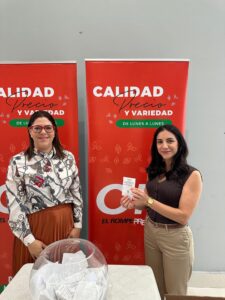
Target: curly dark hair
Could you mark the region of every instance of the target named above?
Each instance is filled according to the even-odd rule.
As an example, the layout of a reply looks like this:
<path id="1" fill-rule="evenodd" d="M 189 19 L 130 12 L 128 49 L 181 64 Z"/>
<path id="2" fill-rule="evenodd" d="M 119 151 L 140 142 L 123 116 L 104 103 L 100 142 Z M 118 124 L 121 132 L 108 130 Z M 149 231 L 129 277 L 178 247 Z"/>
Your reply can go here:
<path id="1" fill-rule="evenodd" d="M 40 111 L 37 111 L 32 114 L 28 123 L 28 128 L 29 129 L 37 118 L 42 118 L 44 117 L 48 119 L 52 124 L 54 128 L 55 134 L 55 136 L 52 143 L 56 151 L 56 156 L 60 158 L 64 158 L 65 156 L 64 152 L 63 151 L 64 149 L 60 142 L 58 134 L 57 126 L 55 121 L 51 114 L 46 111 L 38 110 Z M 33 140 L 30 135 L 29 130 L 28 130 L 29 138 L 29 146 L 24 153 L 26 154 L 29 160 L 34 156 L 34 144 Z"/>
<path id="2" fill-rule="evenodd" d="M 149 165 L 146 170 L 148 175 L 149 180 L 150 180 L 161 174 L 165 174 L 167 178 L 181 179 L 185 177 L 189 170 L 189 165 L 187 164 L 188 148 L 185 140 L 179 129 L 173 125 L 163 125 L 155 131 L 151 148 L 151 161 Z M 166 130 L 174 134 L 178 142 L 178 150 L 173 158 L 172 167 L 170 171 L 166 171 L 165 163 L 162 157 L 158 152 L 157 147 L 157 137 L 159 133 Z"/>

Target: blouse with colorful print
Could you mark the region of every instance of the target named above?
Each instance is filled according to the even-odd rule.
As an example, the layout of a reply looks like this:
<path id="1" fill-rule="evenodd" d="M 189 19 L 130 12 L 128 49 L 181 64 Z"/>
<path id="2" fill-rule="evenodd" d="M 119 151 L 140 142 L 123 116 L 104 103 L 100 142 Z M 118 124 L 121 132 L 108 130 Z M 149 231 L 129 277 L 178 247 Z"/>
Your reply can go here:
<path id="1" fill-rule="evenodd" d="M 77 166 L 73 155 L 71 152 L 64 150 L 65 157 L 63 159 L 57 158 L 55 148 L 49 154 L 36 151 L 34 156 L 29 161 L 27 156 L 22 152 L 12 157 L 8 169 L 6 184 L 6 191 L 9 213 L 9 225 L 14 235 L 20 239 L 26 245 L 32 243 L 35 239 L 31 232 L 27 217 L 26 215 L 39 211 L 48 207 L 52 207 L 60 204 L 71 203 L 73 204 L 73 209 L 74 225 L 77 229 L 82 227 L 82 211 L 83 203 L 81 193 L 81 189 Z"/>

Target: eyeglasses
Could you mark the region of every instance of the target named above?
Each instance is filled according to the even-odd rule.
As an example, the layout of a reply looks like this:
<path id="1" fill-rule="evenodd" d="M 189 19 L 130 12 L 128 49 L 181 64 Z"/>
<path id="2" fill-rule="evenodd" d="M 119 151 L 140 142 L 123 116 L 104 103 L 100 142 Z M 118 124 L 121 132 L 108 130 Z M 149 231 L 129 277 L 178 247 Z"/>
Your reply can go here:
<path id="1" fill-rule="evenodd" d="M 54 129 L 53 125 L 43 125 L 45 126 L 38 125 L 34 125 L 29 127 L 33 130 L 34 133 L 41 133 L 44 128 L 45 132 L 50 133 L 52 133 Z"/>

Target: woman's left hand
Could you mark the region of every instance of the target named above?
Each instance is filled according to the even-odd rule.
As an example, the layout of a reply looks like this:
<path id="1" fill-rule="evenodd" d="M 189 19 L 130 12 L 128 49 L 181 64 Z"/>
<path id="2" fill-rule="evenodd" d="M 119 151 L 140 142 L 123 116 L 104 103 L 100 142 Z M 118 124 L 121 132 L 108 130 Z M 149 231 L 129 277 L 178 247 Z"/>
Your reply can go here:
<path id="1" fill-rule="evenodd" d="M 146 193 L 146 192 L 138 188 L 131 188 L 132 195 L 132 199 L 137 207 L 140 206 L 138 207 L 142 206 L 145 206 L 149 197 Z"/>
<path id="2" fill-rule="evenodd" d="M 73 228 L 70 233 L 69 232 L 68 238 L 79 238 L 80 236 L 81 229 L 79 228 Z"/>

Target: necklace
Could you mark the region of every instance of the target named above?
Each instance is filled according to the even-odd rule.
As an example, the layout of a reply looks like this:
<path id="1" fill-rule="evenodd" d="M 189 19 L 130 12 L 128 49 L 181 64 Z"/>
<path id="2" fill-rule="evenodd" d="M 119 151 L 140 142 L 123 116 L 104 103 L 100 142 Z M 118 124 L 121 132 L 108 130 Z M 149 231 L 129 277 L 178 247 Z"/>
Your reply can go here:
<path id="1" fill-rule="evenodd" d="M 161 174 L 160 176 L 159 174 L 158 183 L 160 183 L 166 180 L 166 178 L 165 174 Z"/>

